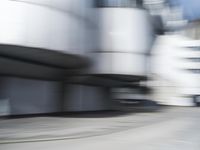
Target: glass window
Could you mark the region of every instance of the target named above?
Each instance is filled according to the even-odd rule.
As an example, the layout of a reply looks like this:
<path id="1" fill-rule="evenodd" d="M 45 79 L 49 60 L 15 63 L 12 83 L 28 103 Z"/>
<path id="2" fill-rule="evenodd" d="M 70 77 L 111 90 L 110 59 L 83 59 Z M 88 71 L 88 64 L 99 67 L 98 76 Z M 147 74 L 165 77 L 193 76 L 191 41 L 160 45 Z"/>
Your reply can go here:
<path id="1" fill-rule="evenodd" d="M 185 47 L 196 51 L 200 51 L 200 46 L 187 46 L 189 47 Z"/>
<path id="2" fill-rule="evenodd" d="M 186 69 L 186 70 L 191 72 L 195 74 L 200 74 L 200 69 Z"/>
<path id="3" fill-rule="evenodd" d="M 185 58 L 193 62 L 200 62 L 200 58 Z"/>
<path id="4" fill-rule="evenodd" d="M 143 1 L 144 0 L 95 0 L 95 7 L 142 7 Z"/>

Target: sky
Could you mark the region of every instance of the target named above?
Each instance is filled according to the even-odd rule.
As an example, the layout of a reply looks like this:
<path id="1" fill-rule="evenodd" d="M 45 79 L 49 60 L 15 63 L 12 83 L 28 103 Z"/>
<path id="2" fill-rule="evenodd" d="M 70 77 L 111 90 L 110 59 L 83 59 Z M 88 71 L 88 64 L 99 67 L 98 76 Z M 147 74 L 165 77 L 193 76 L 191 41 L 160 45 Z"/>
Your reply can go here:
<path id="1" fill-rule="evenodd" d="M 178 5 L 182 7 L 183 8 L 183 12 L 185 19 L 189 20 L 190 21 L 199 20 L 200 18 L 200 0 L 169 0 L 172 5 Z"/>

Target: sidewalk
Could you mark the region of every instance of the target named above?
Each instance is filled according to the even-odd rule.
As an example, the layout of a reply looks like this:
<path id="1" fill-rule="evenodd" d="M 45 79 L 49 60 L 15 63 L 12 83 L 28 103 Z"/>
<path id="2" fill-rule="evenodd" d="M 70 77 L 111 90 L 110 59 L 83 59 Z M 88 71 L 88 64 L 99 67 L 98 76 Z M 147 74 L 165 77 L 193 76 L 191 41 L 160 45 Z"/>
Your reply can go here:
<path id="1" fill-rule="evenodd" d="M 142 112 L 138 113 L 134 112 L 105 112 L 93 113 L 64 115 L 48 116 L 40 116 L 32 117 L 18 118 L 4 119 L 0 120 L 0 144 L 11 143 L 29 142 L 42 141 L 60 140 L 67 139 L 76 139 L 88 137 L 104 135 L 127 130 L 133 128 L 135 128 L 143 126 L 167 119 L 173 117 L 173 116 L 167 114 L 170 109 L 165 109 L 164 111 L 147 113 Z"/>

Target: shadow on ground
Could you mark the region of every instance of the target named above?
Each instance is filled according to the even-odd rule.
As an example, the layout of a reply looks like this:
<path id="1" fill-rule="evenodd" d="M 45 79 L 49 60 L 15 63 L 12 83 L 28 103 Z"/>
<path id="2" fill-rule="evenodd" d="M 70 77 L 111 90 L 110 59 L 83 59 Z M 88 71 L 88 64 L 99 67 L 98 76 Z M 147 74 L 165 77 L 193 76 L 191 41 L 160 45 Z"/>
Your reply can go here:
<path id="1" fill-rule="evenodd" d="M 118 107 L 113 110 L 94 111 L 74 112 L 60 112 L 54 113 L 40 114 L 36 114 L 18 115 L 4 116 L 0 117 L 0 119 L 8 119 L 25 118 L 42 117 L 55 117 L 72 118 L 103 118 L 116 117 L 123 116 L 131 114 L 146 113 L 152 113 L 162 111 L 164 111 L 165 107 L 166 108 L 168 107 L 157 105 L 153 106 L 148 106 L 136 107 L 132 106 L 128 107 Z"/>

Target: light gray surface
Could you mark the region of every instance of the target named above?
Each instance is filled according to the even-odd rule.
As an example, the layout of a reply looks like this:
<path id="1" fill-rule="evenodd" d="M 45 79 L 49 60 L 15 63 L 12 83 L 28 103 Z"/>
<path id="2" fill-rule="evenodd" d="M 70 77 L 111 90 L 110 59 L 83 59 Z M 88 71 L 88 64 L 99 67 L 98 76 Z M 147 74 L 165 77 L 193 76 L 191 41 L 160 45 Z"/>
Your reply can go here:
<path id="1" fill-rule="evenodd" d="M 148 56 L 145 54 L 130 53 L 122 52 L 107 52 L 101 51 L 103 52 L 95 53 L 90 53 L 89 56 L 92 61 L 91 67 L 89 73 L 93 74 L 97 74 L 114 75 L 112 76 L 118 75 L 122 75 L 125 79 L 126 77 L 126 75 L 137 76 L 146 76 L 147 74 L 147 64 L 146 66 Z"/>
<path id="2" fill-rule="evenodd" d="M 143 76 L 147 76 L 147 67 L 146 65 L 149 53 L 152 45 L 153 37 L 152 27 L 150 21 L 149 15 L 145 10 L 137 8 L 129 8 L 111 7 L 105 8 L 101 7 L 96 9 L 95 12 L 97 20 L 93 21 L 97 23 L 97 29 L 92 32 L 96 33 L 97 38 L 97 42 L 96 47 L 94 47 L 92 51 L 88 55 L 92 63 L 90 68 L 88 72 L 91 74 L 103 74 L 112 76 L 119 75 Z"/>
<path id="3" fill-rule="evenodd" d="M 88 39 L 88 34 L 86 34 L 86 29 L 91 23 L 87 19 L 87 15 L 89 10 L 90 1 L 86 2 L 82 0 L 59 0 L 55 2 L 48 0 L 47 1 L 39 0 L 34 2 L 30 0 L 4 0 L 0 2 L 0 25 L 1 23 L 0 32 L 0 55 L 7 58 L 11 59 L 11 63 L 17 60 L 12 60 L 14 59 L 26 61 L 22 63 L 35 63 L 42 66 L 45 65 L 53 67 L 57 67 L 62 69 L 67 67 L 67 69 L 85 67 L 88 61 L 83 56 L 85 49 L 88 49 L 86 45 L 85 39 Z M 2 67 L 0 71 L 1 74 L 6 74 L 9 69 L 4 67 Z M 24 77 L 29 70 L 24 67 Z M 22 76 L 17 72 L 11 74 L 7 74 L 12 75 Z M 39 65 L 37 71 L 39 71 L 41 67 Z M 10 72 L 13 70 L 10 68 Z"/>
<path id="4" fill-rule="evenodd" d="M 0 21 L 1 25 L 0 30 L 1 33 L 0 38 L 0 43 L 4 44 L 17 45 L 42 48 L 55 51 L 59 51 L 65 53 L 80 54 L 84 47 L 84 41 L 85 37 L 84 30 L 87 23 L 86 17 L 88 6 L 89 8 L 90 3 L 82 0 L 59 0 L 54 2 L 50 0 L 40 0 L 36 1 L 24 0 L 4 0 L 0 2 L 0 15 L 1 19 Z"/>
<path id="5" fill-rule="evenodd" d="M 83 115 L 78 117 L 77 116 L 53 117 L 42 117 L 5 120 L 1 120 L 0 123 L 1 140 L 11 137 L 33 136 L 37 132 L 40 138 L 44 137 L 45 134 L 49 138 L 53 136 L 64 135 L 65 133 L 65 137 L 72 137 L 72 133 L 76 133 L 73 139 L 63 139 L 52 141 L 35 142 L 6 144 L 1 144 L 0 149 L 8 150 L 17 149 L 24 150 L 22 149 L 38 150 L 46 149 L 53 150 L 57 149 L 84 150 L 102 149 L 125 150 L 130 150 L 134 149 L 139 150 L 189 150 L 199 150 L 200 146 L 199 142 L 200 140 L 200 109 L 192 107 L 184 108 L 177 108 L 164 109 L 162 112 L 146 113 L 136 113 L 122 114 L 118 116 L 115 114 L 110 114 L 99 116 L 92 115 L 86 116 Z M 91 136 L 89 137 L 79 136 L 85 132 L 89 132 Z M 93 133 L 100 133 L 104 133 L 100 135 L 96 135 Z"/>

